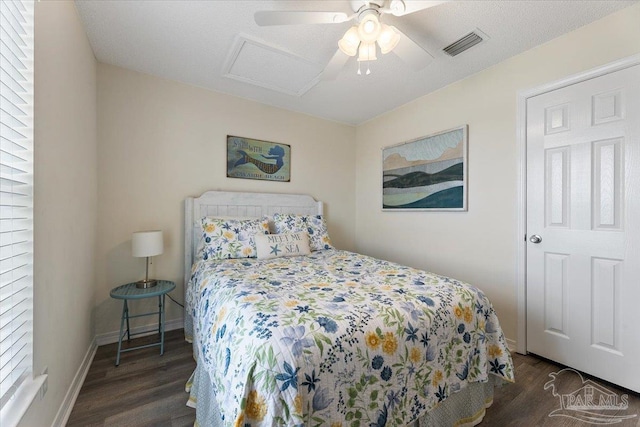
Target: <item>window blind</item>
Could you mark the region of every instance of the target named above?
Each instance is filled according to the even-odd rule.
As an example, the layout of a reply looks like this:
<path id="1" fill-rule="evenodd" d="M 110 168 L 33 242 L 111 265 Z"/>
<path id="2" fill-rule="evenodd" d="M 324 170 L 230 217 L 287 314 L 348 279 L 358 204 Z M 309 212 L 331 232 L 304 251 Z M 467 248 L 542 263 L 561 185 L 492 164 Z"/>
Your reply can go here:
<path id="1" fill-rule="evenodd" d="M 34 5 L 32 0 L 0 0 L 0 408 L 4 407 L 25 380 L 31 379 L 32 373 L 33 261 L 33 81 Z"/>

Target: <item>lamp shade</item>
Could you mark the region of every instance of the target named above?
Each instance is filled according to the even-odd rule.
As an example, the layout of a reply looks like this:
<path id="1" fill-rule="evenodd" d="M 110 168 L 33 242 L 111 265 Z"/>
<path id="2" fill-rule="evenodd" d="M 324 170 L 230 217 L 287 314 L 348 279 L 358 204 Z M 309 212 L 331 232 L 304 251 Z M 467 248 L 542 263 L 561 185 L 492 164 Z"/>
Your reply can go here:
<path id="1" fill-rule="evenodd" d="M 397 45 L 400 40 L 400 35 L 395 31 L 395 27 L 382 24 L 382 30 L 377 40 L 377 41 L 381 49 L 381 53 L 385 54 L 393 50 Z"/>
<path id="2" fill-rule="evenodd" d="M 344 53 L 350 56 L 355 56 L 357 52 L 360 41 L 358 34 L 358 26 L 353 26 L 345 33 L 343 37 L 338 43 L 340 50 Z"/>
<path id="3" fill-rule="evenodd" d="M 375 42 L 378 37 L 381 30 L 381 24 L 376 14 L 375 13 L 371 13 L 366 15 L 362 18 L 358 27 L 358 35 L 361 41 L 365 43 L 370 43 Z"/>
<path id="4" fill-rule="evenodd" d="M 359 52 L 358 61 L 370 61 L 377 60 L 376 53 L 376 48 L 375 43 L 361 43 L 359 48 Z"/>
<path id="5" fill-rule="evenodd" d="M 161 230 L 154 230 L 152 231 L 148 231 L 134 232 L 132 236 L 132 255 L 135 257 L 149 257 L 159 255 L 163 253 L 163 234 Z"/>

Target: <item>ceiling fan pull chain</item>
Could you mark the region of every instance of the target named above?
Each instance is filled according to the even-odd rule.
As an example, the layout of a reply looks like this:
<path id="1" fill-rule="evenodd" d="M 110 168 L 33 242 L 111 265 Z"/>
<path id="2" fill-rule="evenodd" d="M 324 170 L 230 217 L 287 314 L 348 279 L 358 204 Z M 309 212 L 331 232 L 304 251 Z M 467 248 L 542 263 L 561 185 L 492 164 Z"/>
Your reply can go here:
<path id="1" fill-rule="evenodd" d="M 358 66 L 357 75 L 361 75 L 362 74 L 361 69 L 361 63 L 362 62 L 358 61 Z"/>

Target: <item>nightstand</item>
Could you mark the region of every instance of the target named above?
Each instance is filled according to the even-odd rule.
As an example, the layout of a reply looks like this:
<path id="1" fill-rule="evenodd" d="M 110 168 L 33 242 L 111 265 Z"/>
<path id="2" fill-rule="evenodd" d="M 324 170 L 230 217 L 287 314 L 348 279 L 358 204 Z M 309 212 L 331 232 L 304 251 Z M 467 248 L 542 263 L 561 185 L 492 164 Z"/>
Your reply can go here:
<path id="1" fill-rule="evenodd" d="M 137 288 L 135 282 L 116 287 L 111 290 L 110 296 L 115 299 L 123 299 L 123 306 L 117 356 L 115 365 L 119 366 L 121 353 L 156 346 L 160 346 L 160 355 L 163 355 L 164 351 L 165 308 L 165 295 L 174 290 L 176 286 L 174 282 L 163 280 L 158 280 L 157 285 L 151 288 Z M 158 314 L 158 332 L 160 335 L 160 341 L 155 343 L 122 349 L 122 340 L 125 334 L 124 327 L 126 322 L 126 332 L 127 340 L 131 340 L 131 336 L 139 335 L 148 332 L 135 333 L 131 333 L 129 323 L 129 319 L 139 317 L 150 316 Z M 158 311 L 151 312 L 134 315 L 129 315 L 128 301 L 139 299 L 150 298 L 153 297 L 158 297 Z"/>

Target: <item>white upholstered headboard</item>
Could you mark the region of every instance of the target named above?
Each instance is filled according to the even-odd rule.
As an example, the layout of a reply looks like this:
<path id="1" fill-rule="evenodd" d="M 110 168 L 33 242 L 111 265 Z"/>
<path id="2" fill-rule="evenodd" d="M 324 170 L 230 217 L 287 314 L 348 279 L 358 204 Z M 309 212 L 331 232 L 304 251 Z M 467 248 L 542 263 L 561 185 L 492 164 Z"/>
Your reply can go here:
<path id="1" fill-rule="evenodd" d="M 310 215 L 323 213 L 323 204 L 308 195 L 265 193 L 234 192 L 216 191 L 208 191 L 198 197 L 188 197 L 185 201 L 185 236 L 184 285 L 186 290 L 190 277 L 191 269 L 194 259 L 194 254 L 200 238 L 200 219 L 207 216 L 247 218 L 259 218 L 265 215 L 272 215 L 276 213 L 285 213 Z"/>

